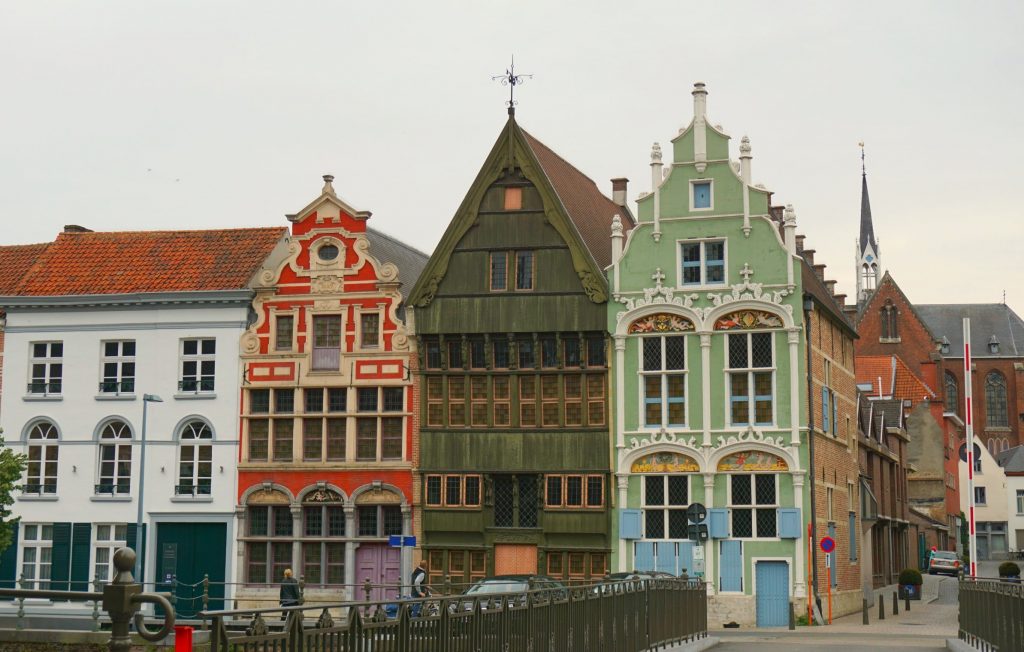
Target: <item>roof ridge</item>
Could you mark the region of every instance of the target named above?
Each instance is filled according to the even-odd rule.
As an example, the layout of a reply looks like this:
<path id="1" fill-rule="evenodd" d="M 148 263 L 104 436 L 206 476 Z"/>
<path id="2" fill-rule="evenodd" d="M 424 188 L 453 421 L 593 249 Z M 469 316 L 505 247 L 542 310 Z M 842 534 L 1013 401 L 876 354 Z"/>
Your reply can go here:
<path id="1" fill-rule="evenodd" d="M 431 255 L 401 240 L 396 237 L 374 228 L 367 226 L 367 231 L 373 233 L 409 250 L 410 251 L 421 255 L 427 258 Z"/>
<path id="2" fill-rule="evenodd" d="M 137 234 L 154 234 L 152 235 L 173 234 L 214 233 L 237 232 L 249 232 L 266 231 L 287 230 L 287 226 L 264 226 L 262 227 L 239 227 L 223 228 L 201 229 L 180 229 L 146 230 L 100 231 L 76 232 L 60 232 L 57 236 L 82 237 L 90 237 L 106 235 Z"/>

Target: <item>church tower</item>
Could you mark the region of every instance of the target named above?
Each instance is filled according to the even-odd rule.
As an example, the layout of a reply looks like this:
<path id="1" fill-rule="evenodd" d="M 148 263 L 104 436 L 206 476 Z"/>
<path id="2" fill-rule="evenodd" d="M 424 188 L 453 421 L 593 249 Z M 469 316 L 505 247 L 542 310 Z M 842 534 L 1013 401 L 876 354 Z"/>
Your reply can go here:
<path id="1" fill-rule="evenodd" d="M 864 161 L 864 154 L 863 143 L 861 143 L 862 155 L 862 191 L 860 225 L 859 237 L 857 243 L 856 262 L 857 304 L 862 304 L 875 289 L 881 277 L 882 271 L 879 247 L 874 235 Z"/>

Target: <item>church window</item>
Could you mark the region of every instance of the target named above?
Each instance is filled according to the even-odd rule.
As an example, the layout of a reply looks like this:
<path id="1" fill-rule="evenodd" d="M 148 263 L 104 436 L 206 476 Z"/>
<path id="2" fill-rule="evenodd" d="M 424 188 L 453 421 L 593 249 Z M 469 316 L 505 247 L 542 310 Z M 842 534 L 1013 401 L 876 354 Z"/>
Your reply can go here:
<path id="1" fill-rule="evenodd" d="M 898 319 L 898 310 L 888 298 L 880 311 L 881 323 L 881 340 L 899 340 Z"/>
<path id="2" fill-rule="evenodd" d="M 1006 379 L 998 372 L 994 371 L 987 374 L 985 385 L 986 413 L 986 427 L 1008 427 L 1007 404 L 1007 396 Z"/>
<path id="3" fill-rule="evenodd" d="M 682 285 L 715 285 L 725 283 L 725 240 L 709 240 L 696 242 L 681 242 L 680 247 L 680 254 L 681 266 L 680 275 Z"/>
<path id="4" fill-rule="evenodd" d="M 948 371 L 944 373 L 945 395 L 945 403 L 944 407 L 947 412 L 956 413 L 958 404 L 958 383 L 955 375 Z"/>

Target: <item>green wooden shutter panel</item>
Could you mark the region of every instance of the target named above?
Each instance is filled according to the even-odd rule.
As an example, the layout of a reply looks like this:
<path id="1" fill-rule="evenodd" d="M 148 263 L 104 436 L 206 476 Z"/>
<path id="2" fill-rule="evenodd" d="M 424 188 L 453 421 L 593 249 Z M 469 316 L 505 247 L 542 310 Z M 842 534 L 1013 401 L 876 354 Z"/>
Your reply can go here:
<path id="1" fill-rule="evenodd" d="M 71 590 L 76 591 L 88 591 L 92 590 L 90 583 L 91 579 L 89 566 L 91 550 L 91 541 L 92 523 L 74 523 L 72 527 L 71 562 L 70 570 Z"/>
<path id="2" fill-rule="evenodd" d="M 16 522 L 10 524 L 12 538 L 10 546 L 0 553 L 0 588 L 17 588 L 16 583 L 18 575 L 18 544 L 20 533 L 20 522 Z"/>
<path id="3" fill-rule="evenodd" d="M 53 530 L 51 580 L 50 590 L 69 590 L 71 551 L 71 523 L 53 523 Z"/>

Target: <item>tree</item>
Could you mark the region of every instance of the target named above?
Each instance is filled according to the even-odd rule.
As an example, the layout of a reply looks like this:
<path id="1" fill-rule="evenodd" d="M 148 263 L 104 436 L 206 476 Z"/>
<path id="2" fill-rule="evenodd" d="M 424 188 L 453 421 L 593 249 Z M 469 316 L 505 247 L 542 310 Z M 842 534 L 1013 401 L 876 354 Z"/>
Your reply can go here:
<path id="1" fill-rule="evenodd" d="M 15 452 L 4 444 L 1 429 L 0 432 L 0 552 L 5 551 L 12 542 L 14 532 L 13 527 L 17 519 L 12 520 L 10 507 L 15 503 L 13 492 L 20 487 L 19 482 L 25 469 L 26 461 L 25 455 Z"/>

